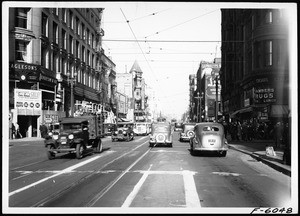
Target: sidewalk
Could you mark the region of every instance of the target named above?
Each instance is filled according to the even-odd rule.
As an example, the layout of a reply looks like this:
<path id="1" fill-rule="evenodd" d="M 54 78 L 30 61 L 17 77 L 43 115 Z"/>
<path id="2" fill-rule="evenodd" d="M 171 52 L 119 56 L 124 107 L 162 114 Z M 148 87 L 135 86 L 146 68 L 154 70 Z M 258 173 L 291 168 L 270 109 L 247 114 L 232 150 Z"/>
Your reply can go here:
<path id="1" fill-rule="evenodd" d="M 251 156 L 257 160 L 262 162 L 282 173 L 286 175 L 291 176 L 291 165 L 284 164 L 283 159 L 283 153 L 284 155 L 283 148 L 281 148 L 275 149 L 276 156 L 268 155 L 266 153 L 266 146 L 272 146 L 273 144 L 273 140 L 255 140 L 251 141 L 228 141 L 229 145 L 229 148 L 231 148 Z"/>

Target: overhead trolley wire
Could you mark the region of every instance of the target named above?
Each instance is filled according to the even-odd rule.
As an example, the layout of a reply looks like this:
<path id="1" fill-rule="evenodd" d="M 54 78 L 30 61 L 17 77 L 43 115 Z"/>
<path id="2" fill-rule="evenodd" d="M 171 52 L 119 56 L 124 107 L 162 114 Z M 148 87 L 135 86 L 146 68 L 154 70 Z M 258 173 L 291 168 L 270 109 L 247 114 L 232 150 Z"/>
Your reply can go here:
<path id="1" fill-rule="evenodd" d="M 150 35 L 146 36 L 145 38 L 149 37 L 150 36 L 156 35 L 164 31 L 168 30 L 172 28 L 174 28 L 178 26 L 186 23 L 201 17 L 207 15 L 216 11 L 220 9 L 218 9 L 213 11 L 212 11 L 205 14 L 203 14 L 194 18 L 191 19 L 175 25 L 162 30 Z"/>

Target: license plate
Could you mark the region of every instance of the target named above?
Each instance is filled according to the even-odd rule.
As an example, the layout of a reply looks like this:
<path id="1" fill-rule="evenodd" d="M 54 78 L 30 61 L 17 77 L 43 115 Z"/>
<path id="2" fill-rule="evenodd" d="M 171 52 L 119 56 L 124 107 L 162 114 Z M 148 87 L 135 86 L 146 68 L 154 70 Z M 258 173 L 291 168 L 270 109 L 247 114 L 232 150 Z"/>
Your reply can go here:
<path id="1" fill-rule="evenodd" d="M 64 141 L 60 143 L 64 145 L 65 143 L 66 145 L 66 141 Z"/>
<path id="2" fill-rule="evenodd" d="M 217 141 L 214 139 L 208 139 L 208 142 L 213 143 Z"/>

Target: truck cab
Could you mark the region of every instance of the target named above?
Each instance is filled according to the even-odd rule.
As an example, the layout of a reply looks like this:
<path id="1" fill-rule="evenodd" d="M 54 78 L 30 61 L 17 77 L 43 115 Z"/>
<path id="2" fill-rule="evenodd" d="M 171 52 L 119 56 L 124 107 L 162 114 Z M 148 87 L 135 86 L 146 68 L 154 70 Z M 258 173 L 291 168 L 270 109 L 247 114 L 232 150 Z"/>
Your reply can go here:
<path id="1" fill-rule="evenodd" d="M 59 134 L 50 134 L 46 137 L 45 142 L 45 146 L 47 150 L 48 159 L 54 159 L 57 153 L 65 153 L 63 152 L 75 153 L 77 158 L 79 159 L 83 157 L 83 154 L 86 149 L 92 148 L 94 152 L 102 152 L 103 148 L 101 138 L 102 135 L 100 131 L 97 119 L 97 116 L 81 116 L 77 117 L 72 117 L 64 118 L 60 119 L 59 124 Z"/>

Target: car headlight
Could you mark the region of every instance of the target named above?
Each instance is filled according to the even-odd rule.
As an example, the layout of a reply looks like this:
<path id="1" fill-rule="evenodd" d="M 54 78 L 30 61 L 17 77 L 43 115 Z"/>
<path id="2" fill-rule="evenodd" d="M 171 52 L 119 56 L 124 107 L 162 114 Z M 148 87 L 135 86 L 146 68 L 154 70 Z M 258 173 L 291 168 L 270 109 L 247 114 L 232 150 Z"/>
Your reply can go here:
<path id="1" fill-rule="evenodd" d="M 54 134 L 51 132 L 49 132 L 48 135 L 51 136 Z"/>
<path id="2" fill-rule="evenodd" d="M 56 140 L 58 140 L 58 135 L 53 135 L 53 139 Z"/>
<path id="3" fill-rule="evenodd" d="M 70 139 L 74 139 L 74 136 L 75 135 L 71 134 L 67 137 Z"/>

